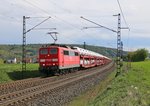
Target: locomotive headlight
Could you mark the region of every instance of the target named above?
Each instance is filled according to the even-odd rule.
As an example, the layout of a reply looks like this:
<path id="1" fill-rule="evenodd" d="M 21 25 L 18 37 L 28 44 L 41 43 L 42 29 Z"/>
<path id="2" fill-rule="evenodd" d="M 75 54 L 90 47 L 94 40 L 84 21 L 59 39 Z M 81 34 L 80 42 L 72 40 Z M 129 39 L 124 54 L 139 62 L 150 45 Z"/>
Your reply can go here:
<path id="1" fill-rule="evenodd" d="M 57 58 L 53 58 L 52 60 L 53 62 L 57 62 L 59 60 Z"/>
<path id="2" fill-rule="evenodd" d="M 40 59 L 40 62 L 45 62 L 45 59 Z"/>

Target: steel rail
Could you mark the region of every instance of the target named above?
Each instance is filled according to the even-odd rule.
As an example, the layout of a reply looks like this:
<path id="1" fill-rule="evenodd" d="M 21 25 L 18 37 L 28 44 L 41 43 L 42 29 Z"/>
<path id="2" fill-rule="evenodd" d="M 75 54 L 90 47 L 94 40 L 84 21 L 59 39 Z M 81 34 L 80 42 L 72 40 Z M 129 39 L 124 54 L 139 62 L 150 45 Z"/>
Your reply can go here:
<path id="1" fill-rule="evenodd" d="M 105 72 L 105 70 L 107 70 L 114 65 L 113 64 L 112 62 L 111 64 L 110 64 L 105 67 L 102 67 L 100 70 L 102 71 L 93 70 L 95 71 L 90 71 L 83 73 L 70 77 L 63 79 L 57 80 L 53 82 L 51 82 L 41 85 L 25 89 L 26 90 L 22 90 L 15 92 L 11 93 L 0 96 L 0 105 L 4 106 L 16 104 L 14 103 L 19 103 L 29 100 L 27 99 L 31 99 L 45 92 L 47 92 L 53 89 L 63 86 L 76 81 L 83 79 L 89 76 L 96 75 L 96 74 L 101 72 Z"/>

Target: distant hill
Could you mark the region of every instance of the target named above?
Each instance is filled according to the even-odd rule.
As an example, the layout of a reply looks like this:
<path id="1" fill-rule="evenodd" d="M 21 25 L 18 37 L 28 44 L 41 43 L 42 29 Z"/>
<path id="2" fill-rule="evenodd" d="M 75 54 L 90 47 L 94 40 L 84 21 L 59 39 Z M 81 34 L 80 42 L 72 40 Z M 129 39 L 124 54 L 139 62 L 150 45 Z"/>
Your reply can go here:
<path id="1" fill-rule="evenodd" d="M 21 60 L 22 56 L 22 45 L 0 45 L 0 59 L 7 60 L 7 59 L 16 58 L 19 60 Z M 86 49 L 96 52 L 97 52 L 103 55 L 107 56 L 111 58 L 114 58 L 116 55 L 116 49 L 112 48 L 101 47 L 99 46 L 86 45 Z M 47 45 L 45 44 L 29 44 L 26 46 L 27 54 L 26 52 L 28 58 L 29 57 L 37 57 L 38 55 L 38 50 L 41 46 L 42 48 L 42 45 Z M 75 44 L 64 44 L 66 45 L 73 46 L 77 46 L 83 48 L 83 45 Z"/>

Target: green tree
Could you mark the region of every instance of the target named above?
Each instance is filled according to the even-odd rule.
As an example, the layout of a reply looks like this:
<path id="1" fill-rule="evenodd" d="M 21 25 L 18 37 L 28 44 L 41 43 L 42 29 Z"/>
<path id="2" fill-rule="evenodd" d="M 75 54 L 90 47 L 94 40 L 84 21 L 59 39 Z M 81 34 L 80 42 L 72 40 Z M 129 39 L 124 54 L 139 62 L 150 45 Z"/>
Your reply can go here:
<path id="1" fill-rule="evenodd" d="M 147 58 L 148 54 L 148 50 L 144 49 L 138 49 L 136 54 L 138 58 L 139 61 L 143 61 Z"/>
<path id="2" fill-rule="evenodd" d="M 129 60 L 133 61 L 134 62 L 140 61 L 144 61 L 148 55 L 148 50 L 144 49 L 138 49 L 137 51 L 133 52 L 129 52 L 127 56 Z"/>

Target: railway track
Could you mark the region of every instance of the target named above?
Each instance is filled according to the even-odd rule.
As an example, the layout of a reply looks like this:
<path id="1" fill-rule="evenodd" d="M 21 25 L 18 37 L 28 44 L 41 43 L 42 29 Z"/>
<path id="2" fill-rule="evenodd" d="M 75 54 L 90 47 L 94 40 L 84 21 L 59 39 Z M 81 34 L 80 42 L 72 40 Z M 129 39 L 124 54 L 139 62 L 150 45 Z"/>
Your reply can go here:
<path id="1" fill-rule="evenodd" d="M 101 67 L 101 69 L 96 69 L 96 68 L 93 70 L 91 69 L 87 71 L 84 71 L 78 72 L 74 75 L 75 74 L 69 75 L 69 74 L 65 76 L 58 77 L 46 78 L 42 78 L 44 79 L 38 78 L 32 79 L 20 81 L 8 84 L 9 85 L 5 84 L 0 86 L 1 87 L 4 89 L 6 87 L 8 87 L 9 90 L 11 86 L 12 87 L 15 86 L 15 87 L 22 86 L 22 89 L 11 91 L 13 92 L 4 93 L 4 94 L 0 96 L 0 106 L 10 106 L 17 105 L 19 104 L 35 98 L 43 94 L 44 93 L 49 92 L 58 88 L 61 88 L 62 86 L 66 86 L 66 85 L 71 83 L 74 82 L 80 81 L 80 80 L 99 73 L 103 73 L 110 68 L 113 67 L 113 63 L 110 63 L 110 64 L 104 67 Z M 31 85 L 33 86 L 28 86 L 28 84 Z"/>
<path id="2" fill-rule="evenodd" d="M 32 87 L 39 85 L 48 83 L 49 82 L 62 79 L 66 77 L 70 77 L 69 76 L 80 74 L 85 72 L 84 71 L 88 71 L 86 72 L 93 70 L 97 68 L 89 68 L 91 69 L 87 69 L 83 71 L 76 71 L 76 72 L 63 75 L 60 76 L 56 76 L 44 78 L 39 77 L 37 78 L 32 78 L 20 80 L 7 83 L 1 84 L 0 85 L 0 96 L 6 94 L 11 93 L 16 91 L 21 90 Z M 105 67 L 103 66 L 99 66 L 99 68 L 101 67 Z"/>
<path id="3" fill-rule="evenodd" d="M 0 95 L 1 95 L 13 92 L 20 90 L 21 90 L 32 87 L 42 84 L 48 83 L 48 82 L 57 80 L 63 78 L 64 76 L 59 77 L 57 76 L 52 76 L 54 77 L 43 78 L 39 77 L 37 78 L 33 78 L 21 80 L 8 83 L 5 84 L 1 84 L 0 87 Z"/>

